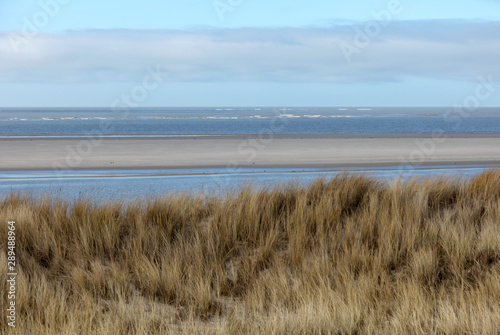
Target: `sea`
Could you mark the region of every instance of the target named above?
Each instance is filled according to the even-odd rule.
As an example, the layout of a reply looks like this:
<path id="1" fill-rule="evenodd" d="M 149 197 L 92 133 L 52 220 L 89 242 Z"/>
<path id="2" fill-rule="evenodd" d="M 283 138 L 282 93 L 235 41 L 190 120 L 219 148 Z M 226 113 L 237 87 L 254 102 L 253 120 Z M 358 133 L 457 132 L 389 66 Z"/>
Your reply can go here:
<path id="1" fill-rule="evenodd" d="M 428 107 L 371 107 L 351 106 L 347 107 L 244 107 L 163 108 L 110 109 L 106 108 L 0 108 L 0 139 L 23 138 L 33 139 L 50 138 L 76 138 L 97 135 L 101 137 L 148 137 L 217 136 L 235 134 L 268 134 L 272 132 L 295 134 L 311 134 L 334 133 L 339 134 L 366 133 L 500 133 L 500 108 Z M 318 178 L 330 178 L 340 173 L 363 174 L 390 181 L 396 178 L 407 178 L 457 174 L 466 178 L 493 166 L 455 166 L 435 166 L 367 168 L 332 169 L 213 169 L 157 170 L 72 170 L 62 175 L 56 171 L 39 170 L 31 171 L 0 171 L 0 197 L 13 193 L 28 194 L 35 197 L 49 196 L 67 199 L 90 198 L 98 201 L 133 200 L 182 192 L 194 194 L 209 194 L 231 192 L 246 184 L 256 188 L 277 184 L 295 183 L 305 185 Z M 9 145 L 4 140 L 1 145 Z"/>

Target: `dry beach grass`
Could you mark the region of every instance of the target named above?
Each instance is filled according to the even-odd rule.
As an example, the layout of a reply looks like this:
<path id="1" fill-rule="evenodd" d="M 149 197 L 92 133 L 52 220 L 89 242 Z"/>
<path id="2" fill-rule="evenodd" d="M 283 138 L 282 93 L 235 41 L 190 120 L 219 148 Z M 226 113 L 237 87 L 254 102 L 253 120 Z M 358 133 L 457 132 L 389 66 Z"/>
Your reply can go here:
<path id="1" fill-rule="evenodd" d="M 364 176 L 341 175 L 331 180 L 318 180 L 306 188 L 288 184 L 257 191 L 247 187 L 226 196 L 208 198 L 184 195 L 172 195 L 141 202 L 95 204 L 88 200 L 80 200 L 73 204 L 55 199 L 35 199 L 15 194 L 0 200 L 0 264 L 6 264 L 7 221 L 16 220 L 18 274 L 17 281 L 17 325 L 15 329 L 7 327 L 4 315 L 0 322 L 0 334 L 150 334 L 178 333 L 191 334 L 390 334 L 403 333 L 430 334 L 498 334 L 500 330 L 500 170 L 485 172 L 468 180 L 456 177 L 420 179 L 389 184 Z M 0 290 L 2 306 L 6 303 L 6 266 L 0 266 Z"/>

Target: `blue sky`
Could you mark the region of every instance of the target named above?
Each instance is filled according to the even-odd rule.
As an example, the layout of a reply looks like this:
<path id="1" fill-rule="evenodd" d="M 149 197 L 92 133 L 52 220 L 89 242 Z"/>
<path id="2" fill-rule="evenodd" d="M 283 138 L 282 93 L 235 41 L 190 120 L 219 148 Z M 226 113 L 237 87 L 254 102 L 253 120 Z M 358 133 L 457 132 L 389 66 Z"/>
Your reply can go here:
<path id="1" fill-rule="evenodd" d="M 0 106 L 110 106 L 118 97 L 137 90 L 148 75 L 147 68 L 161 68 L 164 76 L 158 86 L 147 90 L 147 94 L 138 101 L 139 106 L 345 106 L 353 105 L 388 106 L 451 106 L 462 102 L 475 92 L 482 77 L 496 85 L 500 80 L 500 0 L 430 1 L 401 0 L 379 1 L 332 1 L 194 0 L 172 1 L 163 0 L 125 1 L 66 0 L 18 1 L 0 0 Z M 495 90 L 487 100 L 481 101 L 481 106 L 500 106 L 500 85 Z"/>

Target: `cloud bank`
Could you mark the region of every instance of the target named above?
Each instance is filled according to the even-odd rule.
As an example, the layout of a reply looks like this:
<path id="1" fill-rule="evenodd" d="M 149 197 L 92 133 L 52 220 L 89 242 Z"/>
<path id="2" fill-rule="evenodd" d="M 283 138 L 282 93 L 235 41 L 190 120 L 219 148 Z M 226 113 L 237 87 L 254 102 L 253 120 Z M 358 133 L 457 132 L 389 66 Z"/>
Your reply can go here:
<path id="1" fill-rule="evenodd" d="M 144 69 L 148 66 L 159 66 L 169 74 L 167 80 L 183 82 L 242 81 L 277 82 L 283 81 L 300 82 L 380 82 L 397 81 L 409 76 L 466 81 L 476 81 L 478 77 L 492 75 L 497 81 L 500 75 L 500 22 L 487 22 L 456 20 L 438 20 L 434 21 L 411 21 L 391 22 L 386 26 L 380 26 L 380 31 L 367 29 L 375 22 L 346 25 L 333 25 L 328 28 L 290 28 L 204 29 L 184 31 L 174 30 L 99 30 L 71 31 L 59 34 L 39 34 L 20 45 L 18 52 L 13 48 L 12 39 L 21 36 L 22 32 L 0 32 L 0 82 L 89 82 L 134 81 L 144 75 Z"/>

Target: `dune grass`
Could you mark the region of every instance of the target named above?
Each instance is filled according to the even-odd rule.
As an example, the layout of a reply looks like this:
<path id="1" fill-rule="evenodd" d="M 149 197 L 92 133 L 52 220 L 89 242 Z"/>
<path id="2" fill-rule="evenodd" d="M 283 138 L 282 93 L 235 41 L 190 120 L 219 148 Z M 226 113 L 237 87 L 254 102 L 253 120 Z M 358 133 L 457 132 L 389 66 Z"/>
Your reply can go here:
<path id="1" fill-rule="evenodd" d="M 96 204 L 89 200 L 80 200 L 74 203 L 53 199 L 35 199 L 14 194 L 0 200 L 0 291 L 2 306 L 6 305 L 6 263 L 7 221 L 16 220 L 17 236 L 17 320 L 15 329 L 9 328 L 3 314 L 0 323 L 0 334 L 15 334 L 292 334 L 498 334 L 500 330 L 500 170 L 485 172 L 467 180 L 456 177 L 419 179 L 386 183 L 364 176 L 340 175 L 332 180 L 318 180 L 306 187 L 289 184 L 256 191 L 248 187 L 222 197 L 172 195 L 140 202 Z"/>

